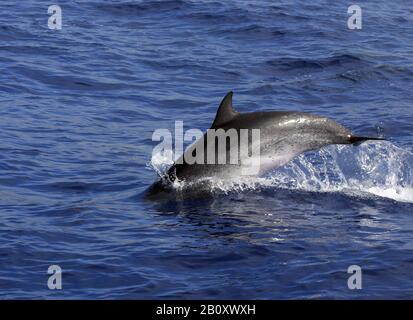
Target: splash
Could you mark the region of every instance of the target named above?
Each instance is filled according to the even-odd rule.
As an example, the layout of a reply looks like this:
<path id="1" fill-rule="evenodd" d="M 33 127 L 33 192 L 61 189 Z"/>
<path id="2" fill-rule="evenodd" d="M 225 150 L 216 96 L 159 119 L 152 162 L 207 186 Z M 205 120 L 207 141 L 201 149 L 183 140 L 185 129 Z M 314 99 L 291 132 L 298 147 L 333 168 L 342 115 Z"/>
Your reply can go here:
<path id="1" fill-rule="evenodd" d="M 400 148 L 388 142 L 366 142 L 357 147 L 340 145 L 329 146 L 313 152 L 309 152 L 298 156 L 287 164 L 270 172 L 265 177 L 239 177 L 229 180 L 223 180 L 216 178 L 206 178 L 193 182 L 177 182 L 173 187 L 179 189 L 189 188 L 200 183 L 208 186 L 212 192 L 218 191 L 226 193 L 231 192 L 240 192 L 248 190 L 258 190 L 262 188 L 279 188 L 315 192 L 339 192 L 362 197 L 368 197 L 377 196 L 391 199 L 402 202 L 413 202 L 413 155 L 411 151 Z M 150 165 L 161 177 L 171 165 L 163 160 L 167 159 L 159 155 L 153 155 Z"/>
<path id="2" fill-rule="evenodd" d="M 404 202 L 413 202 L 413 156 L 412 152 L 398 147 L 388 142 L 367 142 L 357 147 L 336 145 L 327 147 L 313 153 L 304 154 L 299 156 L 285 166 L 272 172 L 269 177 L 275 185 L 285 188 L 319 192 L 341 192 L 363 196 L 374 195 Z"/>
<path id="3" fill-rule="evenodd" d="M 173 150 L 166 150 L 164 153 L 160 152 L 152 155 L 151 161 L 146 166 L 152 169 L 157 173 L 160 178 L 164 177 L 166 173 L 169 168 L 173 163 L 174 162 L 169 159 L 173 159 Z"/>

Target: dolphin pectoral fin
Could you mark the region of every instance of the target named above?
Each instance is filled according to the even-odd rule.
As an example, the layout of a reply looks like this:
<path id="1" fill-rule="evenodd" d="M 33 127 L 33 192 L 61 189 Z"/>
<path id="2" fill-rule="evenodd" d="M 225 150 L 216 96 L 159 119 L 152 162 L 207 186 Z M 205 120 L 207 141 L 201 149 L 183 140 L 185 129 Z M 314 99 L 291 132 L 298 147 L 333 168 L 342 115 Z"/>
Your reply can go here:
<path id="1" fill-rule="evenodd" d="M 227 122 L 232 120 L 239 113 L 233 108 L 232 104 L 232 100 L 233 92 L 231 91 L 227 93 L 227 94 L 221 102 L 219 107 L 214 121 L 211 127 L 212 128 L 217 128 L 221 126 Z"/>
<path id="2" fill-rule="evenodd" d="M 366 137 L 354 136 L 350 136 L 349 140 L 351 144 L 357 146 L 366 141 L 371 140 L 386 140 L 385 138 L 373 137 Z"/>

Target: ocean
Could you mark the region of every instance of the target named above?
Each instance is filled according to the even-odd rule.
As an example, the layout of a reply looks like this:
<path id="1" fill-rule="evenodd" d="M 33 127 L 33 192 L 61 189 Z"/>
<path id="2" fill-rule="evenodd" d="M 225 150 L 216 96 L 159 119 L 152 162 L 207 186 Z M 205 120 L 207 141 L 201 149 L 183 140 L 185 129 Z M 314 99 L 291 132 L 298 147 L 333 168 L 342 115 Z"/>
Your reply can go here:
<path id="1" fill-rule="evenodd" d="M 362 29 L 349 29 L 348 1 L 183 0 L 113 1 L 85 1 L 1 0 L 0 10 L 0 299 L 336 299 L 413 299 L 413 8 L 409 1 L 359 0 L 362 11 Z M 220 101 L 232 89 L 235 108 L 241 112 L 278 110 L 303 111 L 330 117 L 358 134 L 387 137 L 385 142 L 367 142 L 359 146 L 332 146 L 300 155 L 288 164 L 261 177 L 217 182 L 201 196 L 190 197 L 178 192 L 169 199 L 146 199 L 147 190 L 169 164 L 152 150 L 157 144 L 151 136 L 158 128 L 173 129 L 176 121 L 183 121 L 184 129 L 209 129 Z M 62 29 L 50 29 L 48 7 L 54 3 L 61 7 Z M 50 288 L 48 269 L 55 264 L 61 269 L 61 288 Z M 362 288 L 349 288 L 349 266 L 359 266 Z"/>

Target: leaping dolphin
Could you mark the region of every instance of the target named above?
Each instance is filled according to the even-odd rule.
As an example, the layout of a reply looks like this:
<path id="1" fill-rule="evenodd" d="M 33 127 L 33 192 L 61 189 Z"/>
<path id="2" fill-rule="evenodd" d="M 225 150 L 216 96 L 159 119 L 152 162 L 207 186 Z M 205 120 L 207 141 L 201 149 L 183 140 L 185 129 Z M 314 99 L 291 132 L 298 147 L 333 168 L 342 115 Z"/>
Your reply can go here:
<path id="1" fill-rule="evenodd" d="M 220 132 L 227 132 L 232 128 L 239 134 L 242 129 L 260 129 L 259 157 L 260 167 L 257 174 L 261 174 L 271 169 L 279 167 L 285 164 L 301 153 L 333 144 L 356 144 L 368 140 L 385 140 L 381 138 L 355 136 L 348 129 L 329 118 L 302 112 L 279 111 L 263 112 L 239 113 L 233 107 L 232 102 L 233 92 L 229 92 L 221 102 L 211 129 L 224 129 Z M 227 144 L 225 149 L 211 148 L 207 144 L 207 134 L 189 147 L 179 160 L 168 170 L 164 180 L 175 181 L 181 181 L 194 180 L 207 177 L 213 177 L 226 178 L 242 174 L 244 166 L 242 157 L 235 163 L 229 163 L 231 145 Z M 222 152 L 226 153 L 227 162 L 223 164 L 193 163 L 188 163 L 189 156 L 194 157 L 199 150 L 204 151 L 205 157 L 208 152 L 215 152 L 214 157 L 219 157 Z M 249 148 L 250 154 L 252 147 L 250 143 Z"/>

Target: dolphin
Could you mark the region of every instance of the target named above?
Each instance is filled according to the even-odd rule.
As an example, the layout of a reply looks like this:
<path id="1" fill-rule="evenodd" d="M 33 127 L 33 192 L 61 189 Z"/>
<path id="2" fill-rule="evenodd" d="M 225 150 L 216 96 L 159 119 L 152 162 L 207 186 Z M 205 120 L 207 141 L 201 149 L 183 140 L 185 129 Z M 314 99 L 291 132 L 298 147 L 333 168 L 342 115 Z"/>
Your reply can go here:
<path id="1" fill-rule="evenodd" d="M 315 150 L 331 144 L 359 144 L 367 140 L 385 140 L 381 138 L 356 136 L 348 129 L 331 119 L 324 117 L 303 112 L 281 111 L 239 113 L 234 108 L 232 102 L 233 92 L 231 91 L 225 96 L 220 104 L 211 128 L 215 130 L 222 129 L 220 135 L 225 134 L 231 129 L 239 135 L 241 131 L 246 129 L 250 132 L 259 128 L 259 155 L 257 160 L 250 156 L 253 148 L 252 141 L 249 141 L 248 150 L 244 158 L 240 157 L 235 163 L 231 163 L 230 144 L 227 143 L 225 149 L 220 149 L 215 146 L 210 147 L 207 143 L 207 133 L 188 148 L 185 152 L 170 168 L 162 180 L 171 182 L 177 181 L 194 181 L 205 178 L 217 177 L 224 179 L 236 176 L 242 175 L 244 171 L 246 158 L 250 158 L 250 165 L 255 161 L 259 161 L 259 169 L 254 173 L 261 175 L 269 170 L 282 166 L 298 155 L 310 150 Z M 214 153 L 214 159 L 218 158 L 221 153 L 226 153 L 226 163 L 209 163 L 205 161 L 201 163 L 189 163 L 188 159 L 195 156 L 199 150 L 203 151 L 203 159 L 207 159 L 207 153 Z M 239 149 L 236 154 L 240 155 Z"/>

